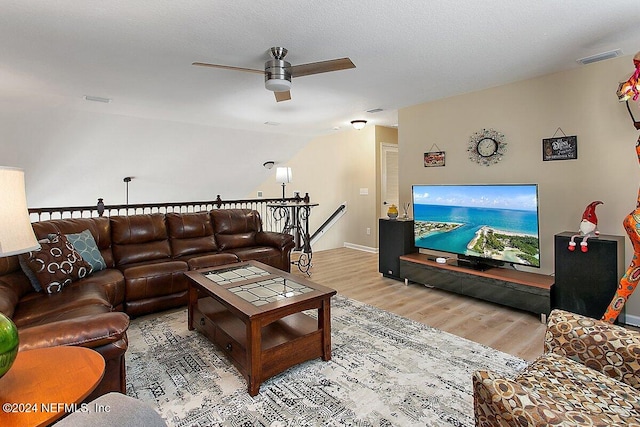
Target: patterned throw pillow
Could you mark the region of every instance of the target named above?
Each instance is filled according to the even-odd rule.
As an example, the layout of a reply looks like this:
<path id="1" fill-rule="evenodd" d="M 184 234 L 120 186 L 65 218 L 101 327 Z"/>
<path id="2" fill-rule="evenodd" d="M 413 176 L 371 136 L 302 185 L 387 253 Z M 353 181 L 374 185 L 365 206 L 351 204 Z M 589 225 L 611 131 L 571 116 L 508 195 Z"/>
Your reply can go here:
<path id="1" fill-rule="evenodd" d="M 29 252 L 28 265 L 37 277 L 44 291 L 51 294 L 61 291 L 63 287 L 74 281 L 87 276 L 91 267 L 82 258 L 65 237 L 61 235 L 55 235 L 53 239 L 48 243 L 41 243 L 41 250 Z"/>
<path id="2" fill-rule="evenodd" d="M 65 235 L 69 242 L 73 245 L 74 249 L 78 251 L 83 259 L 92 267 L 90 273 L 94 273 L 106 269 L 106 263 L 98 248 L 95 239 L 88 229 L 76 234 L 69 234 Z"/>
<path id="3" fill-rule="evenodd" d="M 42 287 L 37 277 L 28 265 L 29 253 L 25 254 L 18 255 L 19 264 L 24 274 L 26 275 L 35 291 L 40 292 L 42 291 Z"/>

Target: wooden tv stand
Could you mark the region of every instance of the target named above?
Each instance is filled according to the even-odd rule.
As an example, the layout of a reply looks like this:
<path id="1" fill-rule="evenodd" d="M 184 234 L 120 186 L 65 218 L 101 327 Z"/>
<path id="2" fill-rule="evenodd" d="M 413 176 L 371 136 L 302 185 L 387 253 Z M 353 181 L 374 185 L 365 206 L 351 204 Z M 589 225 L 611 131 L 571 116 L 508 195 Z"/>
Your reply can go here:
<path id="1" fill-rule="evenodd" d="M 404 278 L 406 284 L 410 281 L 496 303 L 538 314 L 544 323 L 551 309 L 550 294 L 554 280 L 553 276 L 502 268 L 492 268 L 482 271 L 458 266 L 456 260 L 450 259 L 444 264 L 437 263 L 427 254 L 414 253 L 400 256 L 400 277 Z"/>

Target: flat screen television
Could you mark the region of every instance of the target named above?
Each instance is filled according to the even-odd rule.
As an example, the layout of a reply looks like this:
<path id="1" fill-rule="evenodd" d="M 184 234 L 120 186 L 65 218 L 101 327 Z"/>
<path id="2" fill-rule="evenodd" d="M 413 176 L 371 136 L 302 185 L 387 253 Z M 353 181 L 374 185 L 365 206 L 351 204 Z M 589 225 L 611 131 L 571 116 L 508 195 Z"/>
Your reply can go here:
<path id="1" fill-rule="evenodd" d="M 516 264 L 540 268 L 539 224 L 537 184 L 493 184 L 489 185 L 413 185 L 412 195 L 415 247 L 433 251 L 456 254 L 459 262 L 473 268 L 481 269 Z"/>

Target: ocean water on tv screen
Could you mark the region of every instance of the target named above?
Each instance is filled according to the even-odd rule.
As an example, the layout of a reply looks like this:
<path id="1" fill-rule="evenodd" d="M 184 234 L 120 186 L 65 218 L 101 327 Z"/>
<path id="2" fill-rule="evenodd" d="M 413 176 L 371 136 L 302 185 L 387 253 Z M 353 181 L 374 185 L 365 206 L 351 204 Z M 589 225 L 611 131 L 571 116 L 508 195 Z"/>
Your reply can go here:
<path id="1" fill-rule="evenodd" d="M 538 219 L 537 210 L 522 210 L 423 204 L 414 204 L 414 216 L 416 231 L 416 247 L 460 254 L 476 256 L 527 265 L 539 266 Z M 503 247 L 504 239 L 499 243 L 481 253 L 473 250 L 479 248 L 472 245 L 482 227 L 495 233 L 503 233 L 509 236 L 516 236 L 512 242 L 516 247 L 509 246 Z"/>

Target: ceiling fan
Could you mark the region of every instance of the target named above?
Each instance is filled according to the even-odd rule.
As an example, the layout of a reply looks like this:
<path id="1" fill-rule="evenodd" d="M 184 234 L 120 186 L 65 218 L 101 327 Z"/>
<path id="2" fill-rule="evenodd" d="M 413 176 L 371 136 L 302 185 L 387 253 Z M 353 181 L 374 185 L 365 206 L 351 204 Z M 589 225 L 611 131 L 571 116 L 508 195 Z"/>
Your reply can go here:
<path id="1" fill-rule="evenodd" d="M 343 58 L 296 65 L 292 66 L 289 62 L 285 61 L 284 58 L 288 52 L 286 48 L 278 47 L 271 47 L 270 52 L 272 59 L 266 61 L 264 70 L 260 70 L 209 63 L 193 62 L 192 65 L 197 66 L 201 66 L 264 74 L 266 89 L 273 91 L 277 102 L 285 101 L 291 99 L 290 91 L 292 78 L 346 69 L 355 68 L 355 66 L 349 58 Z"/>

